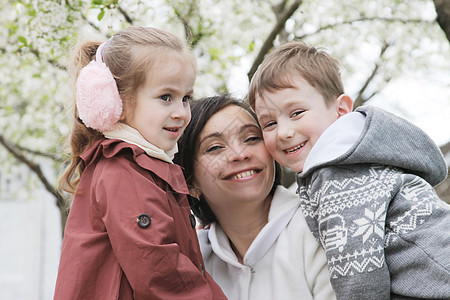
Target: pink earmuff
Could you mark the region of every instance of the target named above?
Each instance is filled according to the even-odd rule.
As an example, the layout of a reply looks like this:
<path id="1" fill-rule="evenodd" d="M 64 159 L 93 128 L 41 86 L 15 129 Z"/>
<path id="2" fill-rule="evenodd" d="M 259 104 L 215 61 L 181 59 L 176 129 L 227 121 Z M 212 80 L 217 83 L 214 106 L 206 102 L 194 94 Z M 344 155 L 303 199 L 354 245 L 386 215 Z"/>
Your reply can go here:
<path id="1" fill-rule="evenodd" d="M 80 118 L 86 126 L 101 132 L 112 130 L 114 126 L 119 120 L 122 113 L 123 105 L 117 87 L 116 82 L 111 72 L 102 59 L 102 53 L 107 42 L 103 42 L 98 48 L 96 54 L 96 60 L 91 62 L 81 70 L 76 82 L 76 105 L 78 112 Z"/>

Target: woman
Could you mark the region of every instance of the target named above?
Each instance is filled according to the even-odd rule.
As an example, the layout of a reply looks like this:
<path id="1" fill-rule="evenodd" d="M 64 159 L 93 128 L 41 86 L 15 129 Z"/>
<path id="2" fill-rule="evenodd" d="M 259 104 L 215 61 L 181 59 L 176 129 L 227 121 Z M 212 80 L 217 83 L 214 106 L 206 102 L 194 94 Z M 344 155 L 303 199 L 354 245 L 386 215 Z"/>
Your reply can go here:
<path id="1" fill-rule="evenodd" d="M 300 209 L 298 196 L 279 185 L 279 170 L 265 147 L 260 129 L 252 112 L 247 106 L 226 95 L 197 100 L 192 106 L 192 120 L 179 142 L 179 152 L 174 161 L 183 167 L 186 179 L 193 195 L 190 200 L 192 209 L 204 228 L 198 232 L 201 247 L 207 270 L 225 293 L 229 299 L 334 299 L 335 295 L 329 282 L 325 254 L 310 232 Z"/>

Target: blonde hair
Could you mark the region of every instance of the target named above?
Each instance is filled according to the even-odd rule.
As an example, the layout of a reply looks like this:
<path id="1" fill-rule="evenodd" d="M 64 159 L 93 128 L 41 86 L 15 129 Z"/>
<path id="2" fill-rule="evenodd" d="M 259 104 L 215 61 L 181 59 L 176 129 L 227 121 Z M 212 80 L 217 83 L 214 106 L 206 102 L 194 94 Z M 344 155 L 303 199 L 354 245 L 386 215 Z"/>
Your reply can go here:
<path id="1" fill-rule="evenodd" d="M 249 87 L 248 100 L 252 108 L 255 109 L 255 97 L 258 96 L 262 98 L 265 91 L 271 92 L 288 88 L 295 88 L 292 79 L 296 76 L 300 76 L 305 79 L 308 83 L 319 91 L 324 98 L 326 103 L 329 103 L 344 92 L 343 85 L 339 70 L 339 65 L 338 61 L 319 48 L 310 47 L 301 42 L 290 42 L 281 46 L 268 55 L 253 76 Z"/>
<path id="2" fill-rule="evenodd" d="M 134 109 L 136 92 L 140 86 L 146 82 L 148 71 L 159 58 L 164 51 L 173 51 L 187 57 L 192 63 L 192 68 L 196 73 L 196 60 L 194 55 L 187 44 L 177 37 L 169 32 L 154 28 L 133 26 L 116 33 L 103 49 L 103 61 L 109 68 L 116 82 L 123 104 L 123 111 L 122 116 L 126 115 L 129 110 Z M 84 152 L 96 141 L 103 137 L 101 133 L 85 126 L 79 118 L 74 104 L 74 120 L 69 142 L 71 149 L 71 162 L 59 180 L 59 189 L 75 195 L 80 177 L 84 170 L 85 166 L 80 156 Z M 71 63 L 69 70 L 75 82 L 82 68 L 95 58 L 96 52 L 101 43 L 97 41 L 88 41 L 75 46 L 71 56 Z"/>

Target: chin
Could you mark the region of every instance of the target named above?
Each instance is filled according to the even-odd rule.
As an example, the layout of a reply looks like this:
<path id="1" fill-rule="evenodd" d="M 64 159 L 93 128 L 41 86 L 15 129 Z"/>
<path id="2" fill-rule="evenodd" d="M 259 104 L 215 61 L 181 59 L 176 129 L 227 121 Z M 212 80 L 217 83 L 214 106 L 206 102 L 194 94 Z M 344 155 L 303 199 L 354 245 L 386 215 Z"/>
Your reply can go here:
<path id="1" fill-rule="evenodd" d="M 298 173 L 299 173 L 303 171 L 303 165 L 299 166 L 300 165 L 294 165 L 288 166 L 290 165 L 285 165 L 285 166 L 293 171 L 293 172 Z"/>

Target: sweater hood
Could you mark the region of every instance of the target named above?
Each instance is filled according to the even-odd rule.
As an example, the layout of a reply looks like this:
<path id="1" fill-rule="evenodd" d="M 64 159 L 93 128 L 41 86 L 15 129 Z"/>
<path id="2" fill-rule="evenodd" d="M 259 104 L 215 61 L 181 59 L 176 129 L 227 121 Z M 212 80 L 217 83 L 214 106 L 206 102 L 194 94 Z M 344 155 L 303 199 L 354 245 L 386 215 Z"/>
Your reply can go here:
<path id="1" fill-rule="evenodd" d="M 419 128 L 406 120 L 379 108 L 368 106 L 358 108 L 355 112 L 347 114 L 340 118 L 329 127 L 316 142 L 306 160 L 303 171 L 297 175 L 303 179 L 316 169 L 329 165 L 340 165 L 363 164 L 368 163 L 394 166 L 421 177 L 433 186 L 437 185 L 447 177 L 447 167 L 443 156 L 439 148 L 427 134 Z"/>

